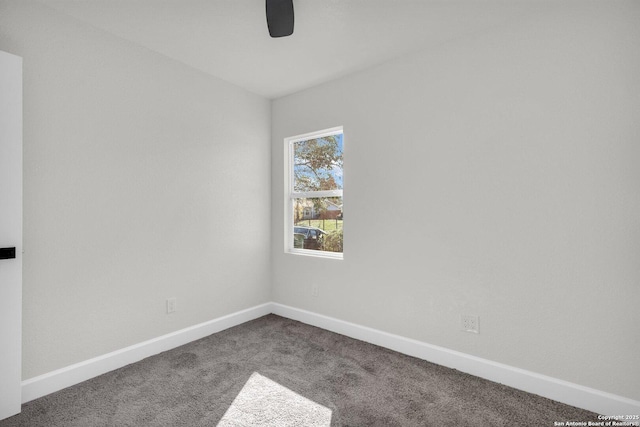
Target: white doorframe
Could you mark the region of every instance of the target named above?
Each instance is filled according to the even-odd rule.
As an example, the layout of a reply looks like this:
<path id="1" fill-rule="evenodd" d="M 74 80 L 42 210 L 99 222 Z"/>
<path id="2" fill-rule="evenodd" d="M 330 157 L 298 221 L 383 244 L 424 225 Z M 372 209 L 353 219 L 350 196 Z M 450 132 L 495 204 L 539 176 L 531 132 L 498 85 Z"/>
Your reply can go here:
<path id="1" fill-rule="evenodd" d="M 22 322 L 22 58 L 0 51 L 0 420 L 19 413 L 21 409 L 21 368 Z M 12 253 L 8 248 L 15 248 L 15 259 Z"/>

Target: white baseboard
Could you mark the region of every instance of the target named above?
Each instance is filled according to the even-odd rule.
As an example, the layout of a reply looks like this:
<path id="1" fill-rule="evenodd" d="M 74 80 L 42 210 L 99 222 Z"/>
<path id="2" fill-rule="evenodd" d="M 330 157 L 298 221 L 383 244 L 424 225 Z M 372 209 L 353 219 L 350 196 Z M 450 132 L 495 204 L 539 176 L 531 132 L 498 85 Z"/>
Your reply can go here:
<path id="1" fill-rule="evenodd" d="M 151 356 L 180 346 L 215 333 L 271 313 L 272 303 L 267 303 L 240 311 L 177 331 L 72 365 L 29 379 L 22 382 L 22 403 L 24 403 L 87 380 Z"/>
<path id="2" fill-rule="evenodd" d="M 451 368 L 563 403 L 605 415 L 631 415 L 640 414 L 640 402 L 620 396 L 506 365 L 452 350 L 329 317 L 308 311 L 272 302 L 272 310 L 274 314 L 344 335 Z"/>
<path id="3" fill-rule="evenodd" d="M 271 313 L 367 342 L 499 383 L 560 402 L 605 415 L 629 415 L 640 414 L 640 402 L 630 399 L 554 378 L 400 336 L 277 303 L 266 303 L 199 324 L 150 340 L 35 377 L 22 382 L 22 404 L 27 402 L 146 358 Z"/>

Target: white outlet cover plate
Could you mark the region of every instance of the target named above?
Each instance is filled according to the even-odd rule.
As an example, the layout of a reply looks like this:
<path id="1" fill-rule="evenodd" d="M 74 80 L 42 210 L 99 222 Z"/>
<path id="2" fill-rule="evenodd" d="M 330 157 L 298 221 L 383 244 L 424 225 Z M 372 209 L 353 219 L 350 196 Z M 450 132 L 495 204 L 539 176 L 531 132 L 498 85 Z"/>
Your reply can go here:
<path id="1" fill-rule="evenodd" d="M 174 298 L 170 298 L 166 300 L 167 304 L 167 314 L 172 313 L 176 311 L 176 299 Z"/>
<path id="2" fill-rule="evenodd" d="M 468 332 L 475 333 L 479 333 L 479 317 L 474 315 L 461 315 L 461 326 L 463 331 Z"/>

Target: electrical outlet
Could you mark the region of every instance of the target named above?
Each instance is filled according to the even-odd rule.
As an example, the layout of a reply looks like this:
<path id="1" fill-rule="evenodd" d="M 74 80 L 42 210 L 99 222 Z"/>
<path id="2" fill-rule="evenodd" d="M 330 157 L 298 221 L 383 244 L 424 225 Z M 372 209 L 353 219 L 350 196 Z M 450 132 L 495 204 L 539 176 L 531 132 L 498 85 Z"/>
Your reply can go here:
<path id="1" fill-rule="evenodd" d="M 479 317 L 472 315 L 461 315 L 461 323 L 462 331 L 474 333 L 479 334 Z"/>
<path id="2" fill-rule="evenodd" d="M 312 296 L 317 297 L 319 294 L 319 290 L 317 285 L 312 285 L 311 290 L 311 292 Z"/>
<path id="3" fill-rule="evenodd" d="M 166 300 L 166 302 L 167 314 L 172 313 L 176 311 L 176 298 L 170 298 Z"/>

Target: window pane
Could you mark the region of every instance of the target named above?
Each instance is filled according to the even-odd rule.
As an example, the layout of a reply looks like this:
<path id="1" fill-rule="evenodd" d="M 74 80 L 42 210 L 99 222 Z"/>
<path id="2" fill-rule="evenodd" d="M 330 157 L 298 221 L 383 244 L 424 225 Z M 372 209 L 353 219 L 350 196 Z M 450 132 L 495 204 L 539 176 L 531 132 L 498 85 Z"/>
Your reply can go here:
<path id="1" fill-rule="evenodd" d="M 329 198 L 295 198 L 292 203 L 294 224 L 293 237 L 294 248 L 317 250 L 343 253 L 343 224 L 342 197 L 331 197 Z"/>
<path id="2" fill-rule="evenodd" d="M 337 134 L 293 143 L 294 167 L 294 192 L 301 192 L 330 190 L 343 189 L 343 134 Z"/>

